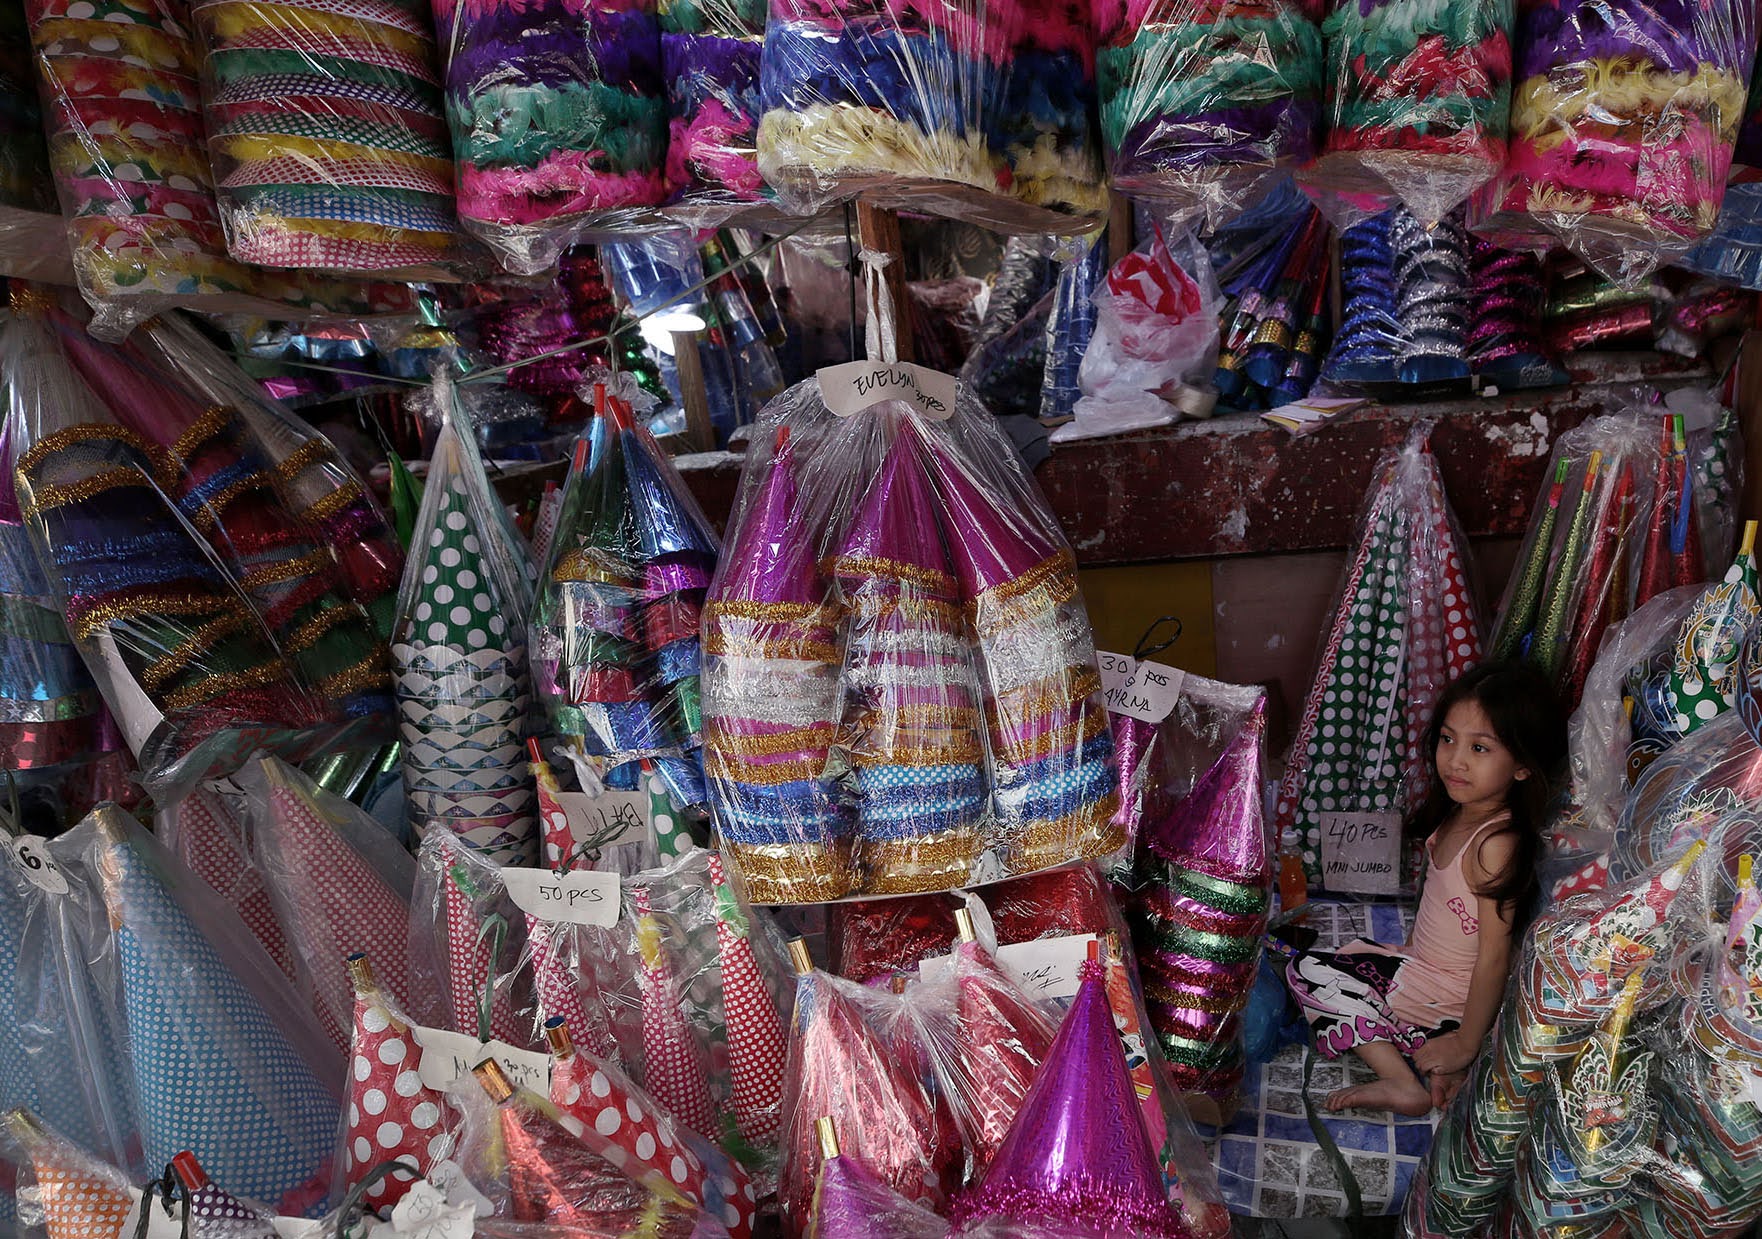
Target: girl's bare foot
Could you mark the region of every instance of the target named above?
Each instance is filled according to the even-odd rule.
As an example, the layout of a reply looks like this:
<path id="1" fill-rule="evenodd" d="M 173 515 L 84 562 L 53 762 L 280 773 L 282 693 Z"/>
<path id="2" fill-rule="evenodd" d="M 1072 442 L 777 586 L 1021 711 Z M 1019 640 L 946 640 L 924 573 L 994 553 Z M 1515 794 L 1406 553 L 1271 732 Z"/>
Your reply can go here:
<path id="1" fill-rule="evenodd" d="M 1373 1082 L 1337 1090 L 1329 1095 L 1324 1104 L 1327 1111 L 1336 1112 L 1352 1109 L 1383 1110 L 1409 1116 L 1423 1116 L 1433 1109 L 1430 1091 L 1409 1073 L 1405 1079 L 1379 1078 Z"/>

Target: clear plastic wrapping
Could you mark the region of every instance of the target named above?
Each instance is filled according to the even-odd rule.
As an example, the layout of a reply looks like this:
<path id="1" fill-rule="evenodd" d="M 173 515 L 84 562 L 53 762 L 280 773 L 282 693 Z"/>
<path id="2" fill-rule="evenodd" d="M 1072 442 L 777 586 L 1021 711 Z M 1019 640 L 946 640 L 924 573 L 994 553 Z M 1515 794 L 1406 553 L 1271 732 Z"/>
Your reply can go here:
<path id="1" fill-rule="evenodd" d="M 116 423 L 72 368 L 45 316 L 15 317 L 0 340 L 13 430 L 19 434 L 18 497 L 58 607 L 151 791 L 162 802 L 240 764 L 254 748 L 266 748 L 300 760 L 337 735 L 331 712 L 307 687 L 213 550 L 155 483 L 159 458 L 147 439 Z"/>
<path id="2" fill-rule="evenodd" d="M 1425 790 L 1433 760 L 1424 742 L 1438 694 L 1481 658 L 1481 632 L 1459 531 L 1445 495 L 1436 462 L 1423 431 L 1405 446 L 1386 454 L 1368 491 L 1320 655 L 1317 671 L 1294 737 L 1277 798 L 1276 823 L 1280 837 L 1295 829 L 1312 889 L 1327 886 L 1321 866 L 1323 819 L 1340 814 L 1361 814 L 1382 821 L 1398 835 L 1400 821 Z"/>
<path id="3" fill-rule="evenodd" d="M 535 680 L 555 732 L 615 767 L 642 760 L 654 763 L 680 810 L 700 809 L 706 800 L 700 753 L 703 722 L 699 628 L 702 605 L 720 547 L 714 532 L 667 455 L 616 396 L 606 397 L 600 446 L 590 461 L 582 450 L 565 488 L 556 530 L 548 549 L 532 625 Z"/>
<path id="4" fill-rule="evenodd" d="M 1077 373 L 1095 331 L 1096 313 L 1093 298 L 1105 274 L 1108 247 L 1105 233 L 1078 240 L 1079 251 L 1075 259 L 1064 263 L 1059 273 L 1054 302 L 1047 321 L 1047 351 L 1039 414 L 1042 419 L 1067 417 L 1081 394 Z M 919 320 L 914 312 L 914 328 Z M 949 362 L 951 368 L 960 359 Z"/>
<path id="5" fill-rule="evenodd" d="M 1518 13 L 1516 83 L 1512 96 L 1510 153 L 1505 168 L 1477 203 L 1476 230 L 1497 239 L 1503 234 L 1530 242 L 1555 239 L 1610 276 L 1632 282 L 1680 256 L 1712 230 L 1721 205 L 1756 51 L 1756 17 L 1752 6 L 1740 3 L 1681 4 L 1678 0 L 1627 0 L 1602 6 L 1523 0 Z"/>
<path id="6" fill-rule="evenodd" d="M 419 834 L 442 830 L 500 860 L 528 864 L 538 856 L 535 791 L 526 760 L 532 701 L 526 628 L 532 605 L 531 569 L 526 552 L 491 487 L 474 443 L 451 411 L 433 455 L 399 593 L 398 622 L 391 649 L 401 730 L 406 791 L 412 823 Z M 451 391 L 444 386 L 437 396 L 443 409 L 451 409 Z"/>
<path id="7" fill-rule="evenodd" d="M 804 214 L 859 193 L 875 203 L 972 221 L 1005 231 L 1080 233 L 1095 227 L 1106 201 L 1095 121 L 1094 51 L 1087 9 L 974 3 L 883 5 L 866 0 L 771 0 L 762 58 L 758 169 L 786 208 Z"/>
<path id="8" fill-rule="evenodd" d="M 758 170 L 756 143 L 760 108 L 760 64 L 767 15 L 765 0 L 664 0 L 660 3 L 661 61 L 668 111 L 667 177 L 672 196 L 670 214 L 701 226 L 719 223 L 765 199 L 770 194 Z"/>
<path id="9" fill-rule="evenodd" d="M 1171 199 L 1178 209 L 1203 212 L 1212 221 L 1249 202 L 1269 175 L 1305 164 L 1315 155 L 1322 99 L 1323 53 L 1321 36 L 1304 5 L 1293 0 L 1112 0 L 1097 7 L 1098 42 L 1097 61 L 1103 134 L 1112 186 L 1136 198 Z"/>
<path id="10" fill-rule="evenodd" d="M 1328 228 L 1320 213 L 1299 197 L 1296 209 L 1278 214 L 1218 272 L 1221 289 L 1230 298 L 1220 308 L 1220 350 L 1213 379 L 1221 405 L 1248 410 L 1271 408 L 1304 398 L 1313 384 L 1330 340 L 1332 314 L 1328 304 Z"/>
<path id="11" fill-rule="evenodd" d="M 413 0 L 374 0 L 370 4 L 345 5 L 319 0 L 192 0 L 189 14 L 204 46 L 201 60 L 207 144 L 228 250 L 235 259 L 262 267 L 341 272 L 402 279 L 445 279 L 457 247 L 450 150 L 443 116 L 428 7 Z"/>
<path id="12" fill-rule="evenodd" d="M 1302 177 L 1345 224 L 1400 202 L 1427 224 L 1440 219 L 1498 171 L 1505 158 L 1512 75 L 1513 0 L 1380 0 L 1335 0 L 1321 26 L 1326 45 L 1324 126 L 1327 134 L 1320 158 Z"/>
<path id="13" fill-rule="evenodd" d="M 23 4 L 9 5 L 0 17 L 0 137 L 0 270 L 13 277 L 42 280 L 59 284 L 71 284 L 74 276 L 65 243 L 65 229 L 58 210 L 37 86 L 37 77 Z"/>
<path id="14" fill-rule="evenodd" d="M 561 252 L 595 231 L 640 225 L 665 198 L 668 131 L 661 39 L 653 0 L 544 0 L 535 4 L 490 0 L 443 0 L 434 9 L 445 66 L 446 110 L 458 159 L 458 210 L 465 228 L 486 243 L 510 272 L 535 275 L 555 263 Z"/>
<path id="15" fill-rule="evenodd" d="M 1107 853 L 1121 843 L 1108 723 L 1073 558 L 1042 498 L 981 405 L 957 388 L 949 421 L 931 420 L 894 401 L 842 418 L 826 407 L 818 380 L 809 380 L 767 407 L 749 453 L 729 543 L 705 608 L 705 758 L 722 845 L 757 902 L 811 902 L 857 894 L 898 894 L 950 888 Z"/>

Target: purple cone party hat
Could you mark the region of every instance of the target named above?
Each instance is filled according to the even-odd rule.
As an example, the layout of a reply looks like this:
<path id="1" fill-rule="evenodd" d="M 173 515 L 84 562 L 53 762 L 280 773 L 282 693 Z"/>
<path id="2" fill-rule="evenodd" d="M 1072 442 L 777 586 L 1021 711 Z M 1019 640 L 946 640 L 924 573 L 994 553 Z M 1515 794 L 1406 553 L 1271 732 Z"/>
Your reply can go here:
<path id="1" fill-rule="evenodd" d="M 1226 750 L 1173 811 L 1146 830 L 1149 880 L 1134 903 L 1132 923 L 1151 1022 L 1179 1087 L 1223 1098 L 1233 1094 L 1242 1073 L 1241 1044 L 1233 1029 L 1253 985 L 1269 910 L 1273 868 L 1260 794 L 1266 704 L 1263 696 Z"/>
<path id="2" fill-rule="evenodd" d="M 815 1190 L 808 1233 L 815 1239 L 942 1239 L 949 1234 L 948 1224 L 931 1210 L 891 1189 L 857 1159 L 841 1154 L 832 1119 L 822 1117 L 815 1125 L 823 1157 Z"/>
<path id="3" fill-rule="evenodd" d="M 838 638 L 838 613 L 816 564 L 812 539 L 802 527 L 793 445 L 785 428 L 780 430 L 757 496 L 737 514 L 730 546 L 704 608 L 705 767 L 713 785 L 717 827 L 726 852 L 741 870 L 753 902 L 810 902 L 839 898 L 853 889 L 849 815 L 827 766 L 838 720 L 843 653 Z"/>
<path id="4" fill-rule="evenodd" d="M 392 646 L 406 791 L 412 823 L 420 833 L 443 830 L 502 864 L 532 864 L 538 851 L 536 792 L 525 749 L 531 693 L 526 641 L 531 588 L 525 554 L 493 494 L 473 442 L 449 416 L 435 448 L 399 596 L 399 620 Z M 451 408 L 451 396 L 439 392 L 442 409 Z"/>
<path id="5" fill-rule="evenodd" d="M 986 733 L 992 760 L 994 808 L 1009 842 L 1008 869 L 1023 872 L 1112 851 L 1124 841 L 1124 828 L 1112 820 L 1118 808 L 1112 737 L 1100 689 L 1092 640 L 1078 590 L 1074 556 L 1036 512 L 1005 513 L 940 435 L 912 417 L 900 423 L 900 439 L 916 451 L 937 493 L 960 597 L 973 628 L 978 666 L 983 680 Z"/>
<path id="6" fill-rule="evenodd" d="M 981 1180 L 956 1203 L 952 1216 L 962 1226 L 992 1218 L 1087 1227 L 1104 1234 L 1189 1239 L 1190 1232 L 1166 1197 L 1163 1174 L 1145 1127 L 1106 995 L 1101 964 L 1089 960 L 1080 967 L 1080 987 L 1048 1055 L 1007 1136 Z"/>
<path id="7" fill-rule="evenodd" d="M 941 890 L 964 883 L 983 845 L 975 826 L 984 815 L 987 799 L 980 744 L 979 686 L 949 558 L 936 520 L 934 498 L 915 447 L 901 430 L 855 512 L 831 569 L 850 617 L 840 743 L 854 769 L 858 791 L 857 854 L 865 894 L 897 894 Z"/>
<path id="8" fill-rule="evenodd" d="M 80 848 L 84 870 L 102 883 L 117 955 L 146 1165 L 163 1165 L 189 1149 L 240 1195 L 271 1203 L 282 1214 L 317 1214 L 324 1206 L 341 1111 L 335 1088 L 343 1077 L 344 1059 L 237 917 L 140 827 L 112 806 L 97 810 L 68 840 Z"/>

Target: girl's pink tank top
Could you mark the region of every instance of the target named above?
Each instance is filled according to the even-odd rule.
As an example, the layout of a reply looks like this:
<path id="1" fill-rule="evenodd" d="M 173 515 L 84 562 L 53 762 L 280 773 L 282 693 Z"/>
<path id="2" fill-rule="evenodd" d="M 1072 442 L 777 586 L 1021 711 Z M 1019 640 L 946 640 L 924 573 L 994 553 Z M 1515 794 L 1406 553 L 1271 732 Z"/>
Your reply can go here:
<path id="1" fill-rule="evenodd" d="M 1402 954 L 1427 966 L 1421 969 L 1403 968 L 1394 1009 L 1405 1019 L 1410 1017 L 1404 1007 L 1452 1019 L 1460 1019 L 1479 949 L 1478 901 L 1464 870 L 1465 860 L 1486 832 L 1509 818 L 1509 814 L 1501 813 L 1478 826 L 1448 864 L 1436 864 L 1433 849 L 1435 836 L 1427 841 L 1428 872 L 1410 939 Z"/>

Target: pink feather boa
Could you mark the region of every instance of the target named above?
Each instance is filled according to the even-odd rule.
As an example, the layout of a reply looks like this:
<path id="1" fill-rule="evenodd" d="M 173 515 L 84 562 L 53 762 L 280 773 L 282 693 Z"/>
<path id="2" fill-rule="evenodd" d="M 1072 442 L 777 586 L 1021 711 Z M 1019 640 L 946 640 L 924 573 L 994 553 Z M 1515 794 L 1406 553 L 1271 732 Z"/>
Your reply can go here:
<path id="1" fill-rule="evenodd" d="M 461 218 L 496 225 L 531 225 L 586 212 L 659 205 L 665 198 L 665 180 L 660 170 L 614 174 L 602 173 L 590 167 L 591 154 L 577 151 L 555 151 L 533 168 L 479 168 L 466 162 L 459 165 L 458 202 Z"/>
<path id="2" fill-rule="evenodd" d="M 667 181 L 672 187 L 690 192 L 718 191 L 732 194 L 746 202 L 760 199 L 764 184 L 757 167 L 753 148 L 755 123 L 733 114 L 717 99 L 709 99 L 689 121 L 675 116 L 670 122 L 670 139 L 667 160 Z"/>

